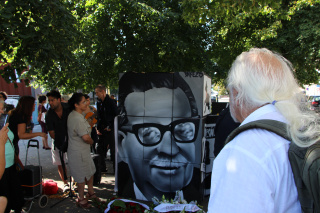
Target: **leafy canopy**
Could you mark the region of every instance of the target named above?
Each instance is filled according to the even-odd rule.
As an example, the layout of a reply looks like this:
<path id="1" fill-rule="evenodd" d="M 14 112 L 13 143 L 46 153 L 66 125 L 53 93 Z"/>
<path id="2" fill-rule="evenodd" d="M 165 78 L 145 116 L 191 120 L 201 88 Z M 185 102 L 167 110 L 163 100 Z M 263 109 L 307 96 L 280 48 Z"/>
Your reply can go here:
<path id="1" fill-rule="evenodd" d="M 121 0 L 12 0 L 0 2 L 0 60 L 4 68 L 0 75 L 8 81 L 16 81 L 15 72 L 25 78 L 34 80 L 33 84 L 48 89 L 58 88 L 63 91 L 73 92 L 78 89 L 85 91 L 92 91 L 96 84 L 104 84 L 110 88 L 117 88 L 119 73 L 128 71 L 145 72 L 203 71 L 213 78 L 213 82 L 220 82 L 227 77 L 227 72 L 236 56 L 252 47 L 265 47 L 279 52 L 292 62 L 296 70 L 296 75 L 300 83 L 318 82 L 319 78 L 319 17 L 319 8 L 320 0 L 275 1 L 269 0 L 232 1 L 224 0 L 183 0 L 179 1 Z"/>

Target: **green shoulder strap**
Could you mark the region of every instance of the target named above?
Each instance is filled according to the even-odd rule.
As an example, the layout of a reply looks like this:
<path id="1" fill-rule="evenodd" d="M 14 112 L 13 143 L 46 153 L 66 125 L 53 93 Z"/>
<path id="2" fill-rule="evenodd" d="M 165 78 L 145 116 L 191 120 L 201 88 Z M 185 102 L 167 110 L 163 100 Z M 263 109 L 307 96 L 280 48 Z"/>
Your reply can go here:
<path id="1" fill-rule="evenodd" d="M 263 120 L 258 120 L 250 122 L 246 124 L 240 126 L 230 133 L 225 142 L 225 144 L 226 144 L 232 140 L 240 133 L 249 129 L 252 129 L 256 128 L 260 129 L 264 129 L 274 133 L 286 139 L 287 140 L 291 141 L 291 139 L 289 135 L 287 133 L 287 124 L 284 123 L 279 121 L 267 119 L 261 119 Z"/>

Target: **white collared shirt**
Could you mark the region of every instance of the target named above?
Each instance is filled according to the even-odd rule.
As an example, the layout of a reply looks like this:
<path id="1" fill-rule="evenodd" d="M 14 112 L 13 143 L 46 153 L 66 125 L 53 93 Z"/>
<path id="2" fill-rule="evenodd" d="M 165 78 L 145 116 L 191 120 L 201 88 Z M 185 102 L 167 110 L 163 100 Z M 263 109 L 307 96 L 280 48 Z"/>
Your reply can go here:
<path id="1" fill-rule="evenodd" d="M 251 129 L 241 133 L 237 136 L 224 147 L 215 160 L 213 165 L 211 185 L 210 196 L 208 207 L 208 212 L 215 213 L 223 212 L 224 213 L 249 213 L 253 212 L 274 213 L 301 212 L 300 204 L 298 200 L 298 196 L 288 156 L 288 151 L 290 142 L 279 136 L 266 130 L 258 129 Z M 263 119 L 271 119 L 286 122 L 285 118 L 281 115 L 273 105 L 269 104 L 258 109 L 252 113 L 243 121 L 241 125 L 253 121 Z"/>

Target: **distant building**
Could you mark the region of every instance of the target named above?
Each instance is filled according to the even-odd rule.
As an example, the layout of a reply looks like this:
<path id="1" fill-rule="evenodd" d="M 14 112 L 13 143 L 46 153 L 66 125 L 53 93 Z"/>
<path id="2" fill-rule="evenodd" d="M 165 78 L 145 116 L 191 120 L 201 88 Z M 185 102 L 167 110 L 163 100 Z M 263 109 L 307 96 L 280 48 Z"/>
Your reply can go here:
<path id="1" fill-rule="evenodd" d="M 26 95 L 35 97 L 36 98 L 36 102 L 37 104 L 37 99 L 39 94 L 41 94 L 41 90 L 38 88 L 36 89 L 30 86 L 26 86 L 24 80 L 19 80 L 16 82 L 17 86 L 16 88 L 14 84 L 15 83 L 7 83 L 0 75 L 0 91 L 5 91 L 8 95 L 8 99 L 14 98 L 12 99 L 17 99 L 22 96 L 26 96 Z M 37 108 L 36 106 L 34 113 L 33 111 L 32 119 L 35 124 L 38 124 L 37 117 L 38 113 Z M 8 100 L 5 102 L 12 104 L 14 104 L 11 102 L 16 100 Z M 0 70 L 3 70 L 4 66 L 0 65 Z"/>
<path id="2" fill-rule="evenodd" d="M 37 94 L 41 93 L 40 89 L 34 89 L 33 87 L 27 86 L 26 85 L 24 81 L 25 80 L 17 80 L 16 85 L 17 83 L 17 87 L 15 87 L 14 83 L 7 83 L 0 75 L 0 91 L 4 91 L 9 95 L 23 96 L 28 95 L 32 96 L 36 98 Z M 0 65 L 0 71 L 1 69 L 2 71 L 5 66 Z"/>

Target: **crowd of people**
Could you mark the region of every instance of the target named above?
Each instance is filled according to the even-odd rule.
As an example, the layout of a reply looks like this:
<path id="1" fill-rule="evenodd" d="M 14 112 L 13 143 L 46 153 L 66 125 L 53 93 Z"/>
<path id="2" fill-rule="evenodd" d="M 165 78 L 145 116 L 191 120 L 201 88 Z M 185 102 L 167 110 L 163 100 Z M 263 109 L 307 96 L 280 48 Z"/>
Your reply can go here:
<path id="1" fill-rule="evenodd" d="M 89 200 L 99 199 L 95 194 L 93 187 L 93 176 L 96 171 L 96 166 L 102 167 L 105 172 L 107 169 L 105 163 L 107 150 L 111 149 L 111 160 L 114 161 L 114 146 L 113 121 L 117 113 L 117 108 L 116 101 L 110 98 L 104 86 L 98 85 L 96 89 L 98 100 L 97 108 L 90 106 L 90 96 L 80 93 L 74 93 L 68 101 L 66 96 L 62 97 L 58 90 L 53 90 L 45 95 L 38 96 L 38 121 L 41 127 L 41 132 L 33 132 L 34 124 L 32 120 L 32 114 L 36 107 L 35 98 L 31 96 L 22 96 L 19 100 L 17 106 L 13 109 L 7 112 L 5 101 L 8 95 L 4 92 L 0 91 L 0 116 L 7 116 L 7 121 L 0 130 L 0 212 L 9 212 L 13 210 L 20 213 L 24 204 L 23 190 L 19 176 L 19 170 L 23 170 L 24 166 L 19 157 L 19 139 L 30 139 L 38 136 L 42 138 L 43 149 L 47 150 L 51 150 L 53 165 L 57 165 L 59 175 L 64 184 L 64 192 L 70 190 L 65 163 L 67 160 L 74 183 L 77 183 L 78 196 L 77 205 L 83 208 L 90 208 Z M 102 164 L 100 165 L 95 165 L 91 156 L 91 152 L 99 152 Z M 52 140 L 52 148 L 48 143 L 48 132 Z M 45 108 L 45 104 L 48 99 L 49 109 Z M 85 185 L 89 186 L 85 196 Z"/>
<path id="2" fill-rule="evenodd" d="M 320 139 L 319 117 L 306 108 L 306 104 L 301 101 L 301 92 L 294 75 L 290 62 L 280 55 L 266 49 L 253 48 L 249 52 L 244 52 L 237 57 L 228 74 L 228 89 L 230 93 L 230 106 L 225 113 L 229 113 L 234 122 L 241 125 L 254 121 L 264 119 L 276 120 L 289 124 L 288 130 L 292 139 L 292 142 L 266 130 L 260 129 L 250 129 L 238 135 L 225 146 L 218 149 L 212 171 L 210 198 L 208 206 L 208 212 L 301 212 L 300 205 L 292 171 L 288 157 L 288 150 L 291 142 L 306 148 Z M 0 133 L 0 211 L 8 212 L 12 209 L 19 212 L 24 204 L 16 168 L 16 163 L 23 169 L 19 156 L 18 139 L 27 139 L 39 136 L 43 138 L 43 148 L 48 149 L 46 130 L 54 141 L 51 148 L 52 152 L 53 163 L 58 166 L 59 175 L 68 187 L 66 171 L 64 164 L 67 153 L 71 175 L 78 184 L 78 190 L 79 196 L 77 205 L 83 208 L 90 208 L 89 199 L 98 199 L 93 189 L 93 176 L 96 170 L 94 163 L 90 155 L 90 148 L 95 143 L 92 132 L 95 131 L 98 137 L 97 151 L 100 155 L 102 164 L 102 170 L 106 170 L 105 163 L 106 153 L 109 147 L 111 151 L 111 159 L 114 163 L 115 156 L 113 132 L 113 120 L 117 113 L 117 106 L 113 99 L 106 94 L 106 87 L 99 85 L 94 89 L 98 98 L 97 109 L 89 106 L 89 97 L 81 93 L 74 93 L 67 104 L 62 102 L 61 94 L 57 91 L 52 91 L 47 94 L 50 109 L 46 112 L 45 125 L 41 132 L 32 132 L 31 116 L 35 106 L 35 98 L 28 96 L 21 97 L 17 106 L 10 114 L 9 124 L 5 124 Z M 124 129 L 128 123 L 140 128 L 136 123 L 131 121 L 136 117 L 126 117 L 138 107 L 126 109 L 125 104 L 121 104 L 123 119 L 123 143 L 131 137 L 136 137 L 136 142 L 149 147 L 159 144 L 161 139 L 150 138 L 146 137 L 142 142 L 137 132 L 133 136 L 134 129 L 128 130 Z M 4 106 L 5 93 L 0 92 L 0 115 L 5 113 Z M 186 139 L 178 138 L 178 132 L 174 132 L 175 139 L 180 142 L 192 142 L 195 136 Z M 85 118 L 89 112 L 97 115 L 97 124 L 95 128 L 93 118 Z M 127 98 L 134 100 L 139 95 L 131 94 L 136 88 L 128 93 Z M 148 123 L 153 129 L 170 127 Z M 188 115 L 197 110 L 192 110 L 192 102 L 186 109 Z M 142 192 L 145 186 L 136 181 Z M 154 185 L 161 184 L 155 176 Z M 175 184 L 181 184 L 182 178 L 176 180 Z M 83 193 L 86 184 L 88 187 L 87 194 Z M 129 154 L 140 154 L 132 150 Z M 157 106 L 153 104 L 151 109 L 155 110 Z M 121 146 L 131 146 L 128 142 Z M 179 125 L 174 121 L 170 125 Z M 149 111 L 153 113 L 160 113 L 160 108 L 157 112 Z M 157 130 L 162 135 L 164 131 Z M 141 166 L 137 164 L 130 167 Z M 40 106 L 41 112 L 45 112 Z"/>

